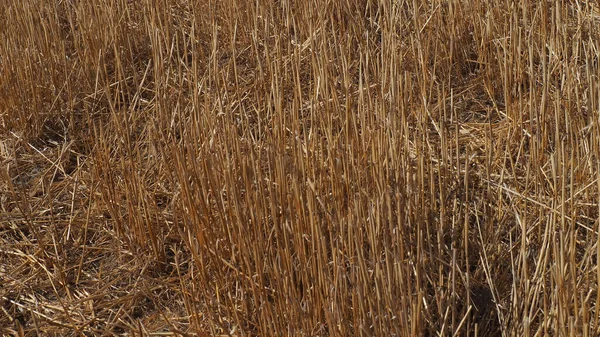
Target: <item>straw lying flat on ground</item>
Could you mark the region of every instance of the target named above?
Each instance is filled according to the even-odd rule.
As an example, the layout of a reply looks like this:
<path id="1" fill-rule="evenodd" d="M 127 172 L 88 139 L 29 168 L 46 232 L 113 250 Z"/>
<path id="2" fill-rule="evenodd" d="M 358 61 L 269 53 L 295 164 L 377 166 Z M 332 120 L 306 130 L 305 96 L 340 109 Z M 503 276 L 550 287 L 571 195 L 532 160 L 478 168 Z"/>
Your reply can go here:
<path id="1" fill-rule="evenodd" d="M 600 10 L 588 1 L 280 1 L 184 1 L 180 0 L 92 1 L 7 0 L 0 4 L 0 198 L 0 333 L 24 336 L 44 335 L 353 336 L 594 336 L 600 334 L 598 245 L 600 128 L 599 43 Z"/>

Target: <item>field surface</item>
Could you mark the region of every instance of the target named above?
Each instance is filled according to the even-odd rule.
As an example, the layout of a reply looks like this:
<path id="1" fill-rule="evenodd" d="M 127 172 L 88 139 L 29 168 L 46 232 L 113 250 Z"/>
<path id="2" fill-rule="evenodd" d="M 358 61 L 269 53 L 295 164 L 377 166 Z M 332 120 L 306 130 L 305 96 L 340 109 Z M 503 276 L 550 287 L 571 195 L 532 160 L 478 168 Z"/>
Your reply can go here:
<path id="1" fill-rule="evenodd" d="M 596 336 L 600 334 L 599 204 L 600 172 L 600 9 L 594 1 L 388 0 L 138 0 L 3 0 L 0 6 L 0 336 Z"/>

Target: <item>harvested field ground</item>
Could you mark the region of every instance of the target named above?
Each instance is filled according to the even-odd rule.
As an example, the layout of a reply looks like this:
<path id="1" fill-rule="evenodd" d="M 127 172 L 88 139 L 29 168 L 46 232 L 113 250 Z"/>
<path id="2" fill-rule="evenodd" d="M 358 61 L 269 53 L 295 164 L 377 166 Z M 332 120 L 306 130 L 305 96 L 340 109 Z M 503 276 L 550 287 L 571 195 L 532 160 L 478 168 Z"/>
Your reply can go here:
<path id="1" fill-rule="evenodd" d="M 600 335 L 599 202 L 600 180 L 600 8 L 592 1 L 376 0 L 221 0 L 3 0 L 0 4 L 0 335 L 25 336 L 596 336 Z"/>

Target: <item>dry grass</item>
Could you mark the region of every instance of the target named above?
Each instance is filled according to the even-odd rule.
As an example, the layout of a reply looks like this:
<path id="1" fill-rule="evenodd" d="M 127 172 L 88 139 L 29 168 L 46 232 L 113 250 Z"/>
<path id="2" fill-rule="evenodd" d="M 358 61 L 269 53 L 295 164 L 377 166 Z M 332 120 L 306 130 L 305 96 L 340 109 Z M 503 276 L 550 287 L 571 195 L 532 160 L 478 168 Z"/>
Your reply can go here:
<path id="1" fill-rule="evenodd" d="M 5 0 L 0 3 L 0 234 L 0 334 L 23 336 L 47 335 L 350 336 L 597 336 L 600 332 L 599 205 L 600 115 L 600 9 L 590 1 L 450 1 L 294 0 L 270 1 L 99 0 Z"/>

